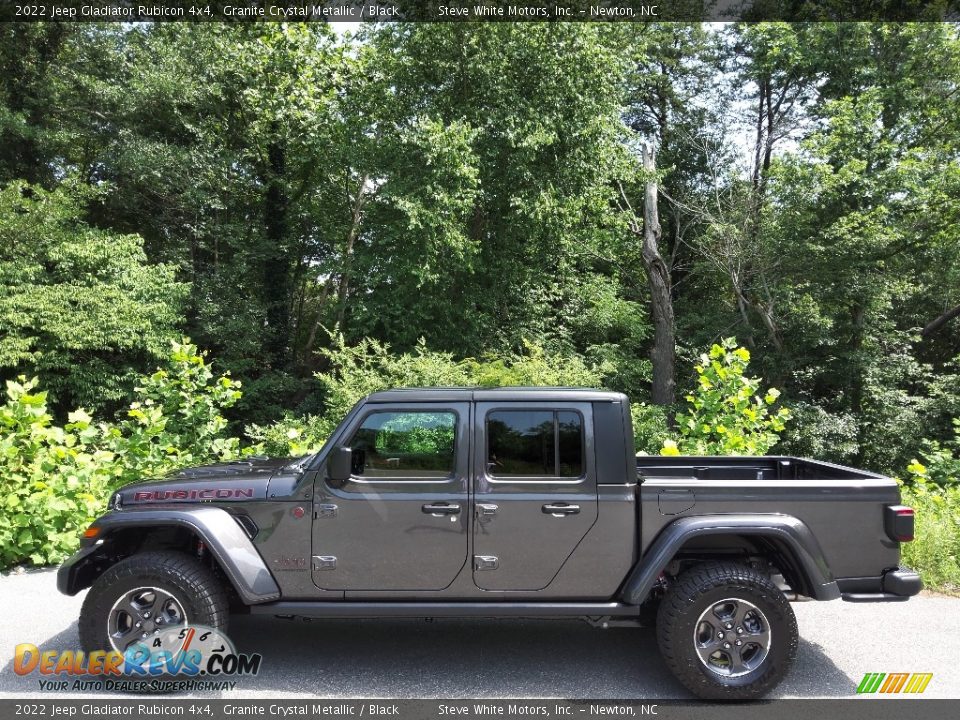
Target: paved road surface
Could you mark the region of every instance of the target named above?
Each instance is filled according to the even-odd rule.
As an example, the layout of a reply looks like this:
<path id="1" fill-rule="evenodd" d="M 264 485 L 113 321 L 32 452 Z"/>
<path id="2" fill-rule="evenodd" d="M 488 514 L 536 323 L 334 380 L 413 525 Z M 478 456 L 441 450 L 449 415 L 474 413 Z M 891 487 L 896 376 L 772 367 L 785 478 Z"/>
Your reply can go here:
<path id="1" fill-rule="evenodd" d="M 661 664 L 653 632 L 645 628 L 598 630 L 578 621 L 290 621 L 238 616 L 231 620 L 230 635 L 240 651 L 259 652 L 264 656 L 261 674 L 255 679 L 241 679 L 234 691 L 209 697 L 240 698 L 366 697 L 427 698 L 683 698 L 690 697 Z M 782 697 L 849 697 L 865 672 L 934 672 L 925 697 L 960 698 L 960 599 L 921 596 L 907 603 L 865 604 L 807 602 L 794 605 L 802 634 L 798 660 L 776 694 Z M 78 647 L 76 618 L 84 595 L 68 598 L 56 592 L 54 571 L 47 570 L 0 577 L 0 697 L 40 696 L 36 675 L 19 677 L 11 669 L 15 644 L 29 641 L 43 649 L 72 649 Z"/>

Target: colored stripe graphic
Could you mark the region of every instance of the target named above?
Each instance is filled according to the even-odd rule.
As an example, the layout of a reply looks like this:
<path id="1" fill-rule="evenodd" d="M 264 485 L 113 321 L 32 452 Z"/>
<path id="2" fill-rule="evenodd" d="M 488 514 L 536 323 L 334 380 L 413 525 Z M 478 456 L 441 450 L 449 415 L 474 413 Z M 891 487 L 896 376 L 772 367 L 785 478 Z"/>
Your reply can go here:
<path id="1" fill-rule="evenodd" d="M 874 693 L 880 685 L 885 676 L 885 673 L 866 673 L 857 689 L 857 694 L 867 694 Z"/>
<path id="2" fill-rule="evenodd" d="M 866 673 L 856 689 L 856 694 L 868 694 L 877 693 L 890 694 L 905 693 L 916 694 L 923 693 L 933 677 L 933 673 Z"/>
<path id="3" fill-rule="evenodd" d="M 903 692 L 908 693 L 923 693 L 933 676 L 933 673 L 914 673 L 911 677 L 910 681 L 907 685 Z"/>
<path id="4" fill-rule="evenodd" d="M 881 693 L 899 693 L 909 676 L 909 673 L 892 673 L 888 675 L 886 680 L 880 690 Z"/>

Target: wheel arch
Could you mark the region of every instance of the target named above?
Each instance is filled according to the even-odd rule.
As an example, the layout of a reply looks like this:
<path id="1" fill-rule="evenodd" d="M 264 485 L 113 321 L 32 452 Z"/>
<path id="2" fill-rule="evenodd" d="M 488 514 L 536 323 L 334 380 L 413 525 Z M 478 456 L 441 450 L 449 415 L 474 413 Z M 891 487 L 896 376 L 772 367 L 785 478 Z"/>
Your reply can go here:
<path id="1" fill-rule="evenodd" d="M 98 519 L 92 526 L 99 530 L 94 540 L 65 562 L 58 571 L 58 590 L 71 596 L 93 584 L 100 575 L 117 562 L 136 553 L 160 549 L 194 550 L 202 543 L 215 567 L 244 604 L 250 605 L 280 599 L 280 590 L 270 571 L 240 523 L 222 508 L 202 507 L 201 508 L 136 510 L 113 512 Z"/>
<path id="2" fill-rule="evenodd" d="M 696 516 L 678 519 L 668 525 L 660 532 L 634 567 L 623 586 L 619 597 L 626 603 L 638 605 L 646 600 L 661 574 L 677 559 L 692 556 L 703 546 L 722 544 L 725 540 L 741 547 L 749 548 L 775 562 L 792 587 L 799 592 L 819 600 L 832 600 L 840 597 L 839 589 L 817 540 L 806 524 L 794 516 L 779 514 L 734 514 L 728 515 Z"/>

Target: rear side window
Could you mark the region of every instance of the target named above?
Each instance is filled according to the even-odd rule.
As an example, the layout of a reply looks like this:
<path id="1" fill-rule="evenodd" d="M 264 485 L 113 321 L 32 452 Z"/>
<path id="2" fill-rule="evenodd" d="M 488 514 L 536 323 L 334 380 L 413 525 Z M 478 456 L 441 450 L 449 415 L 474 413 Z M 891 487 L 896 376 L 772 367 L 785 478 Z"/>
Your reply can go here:
<path id="1" fill-rule="evenodd" d="M 364 477 L 419 478 L 446 478 L 454 472 L 457 415 L 451 412 L 419 412 L 385 411 L 372 413 L 366 417 L 350 441 L 354 459 L 353 474 Z"/>
<path id="2" fill-rule="evenodd" d="M 486 419 L 488 474 L 498 477 L 580 477 L 583 473 L 583 431 L 581 414 L 570 411 L 515 410 L 501 410 L 488 413 Z"/>

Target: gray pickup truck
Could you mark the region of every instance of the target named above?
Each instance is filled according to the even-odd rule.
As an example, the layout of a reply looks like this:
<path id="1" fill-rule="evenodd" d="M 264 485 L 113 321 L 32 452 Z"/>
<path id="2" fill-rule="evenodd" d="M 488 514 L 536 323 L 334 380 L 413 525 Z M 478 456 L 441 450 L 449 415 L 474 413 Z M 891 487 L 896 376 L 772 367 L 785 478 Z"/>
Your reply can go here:
<path id="1" fill-rule="evenodd" d="M 85 531 L 82 548 L 59 569 L 58 588 L 70 596 L 88 587 L 78 627 L 85 650 L 123 650 L 173 623 L 225 627 L 230 612 L 313 618 L 480 617 L 582 618 L 601 627 L 654 623 L 663 660 L 691 693 L 706 699 L 760 698 L 781 680 L 797 652 L 798 628 L 789 601 L 805 599 L 863 602 L 905 600 L 922 589 L 919 574 L 900 566 L 900 543 L 913 539 L 914 511 L 901 505 L 897 484 L 889 478 L 832 464 L 789 457 L 635 457 L 628 399 L 622 394 L 590 390 L 505 388 L 501 389 L 418 389 L 377 392 L 358 402 L 318 453 L 298 460 L 253 460 L 185 470 L 171 477 L 126 486 L 111 496 L 110 511 Z"/>

